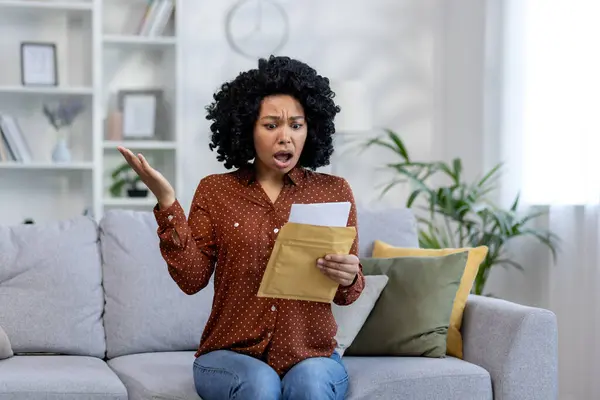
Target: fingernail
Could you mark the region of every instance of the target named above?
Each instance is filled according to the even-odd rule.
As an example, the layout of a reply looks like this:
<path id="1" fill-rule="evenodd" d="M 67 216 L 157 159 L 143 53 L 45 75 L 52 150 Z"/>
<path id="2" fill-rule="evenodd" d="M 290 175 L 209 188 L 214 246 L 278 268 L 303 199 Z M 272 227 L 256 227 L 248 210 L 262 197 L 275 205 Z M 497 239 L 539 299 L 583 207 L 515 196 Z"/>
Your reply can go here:
<path id="1" fill-rule="evenodd" d="M 331 257 L 330 256 L 326 256 L 325 258 L 326 260 L 330 260 Z"/>

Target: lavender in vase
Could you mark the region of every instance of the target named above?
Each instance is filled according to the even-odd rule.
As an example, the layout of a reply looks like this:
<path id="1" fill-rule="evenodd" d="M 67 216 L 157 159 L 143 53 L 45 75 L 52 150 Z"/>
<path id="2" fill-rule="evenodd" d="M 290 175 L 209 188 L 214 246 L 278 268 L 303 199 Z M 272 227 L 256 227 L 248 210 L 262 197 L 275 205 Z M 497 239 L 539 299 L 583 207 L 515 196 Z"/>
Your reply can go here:
<path id="1" fill-rule="evenodd" d="M 71 155 L 67 143 L 65 129 L 71 126 L 77 116 L 84 111 L 84 106 L 82 101 L 77 99 L 60 100 L 57 104 L 51 106 L 46 104 L 43 107 L 43 112 L 49 122 L 57 133 L 57 142 L 52 153 L 52 159 L 56 162 L 67 162 L 71 161 Z"/>

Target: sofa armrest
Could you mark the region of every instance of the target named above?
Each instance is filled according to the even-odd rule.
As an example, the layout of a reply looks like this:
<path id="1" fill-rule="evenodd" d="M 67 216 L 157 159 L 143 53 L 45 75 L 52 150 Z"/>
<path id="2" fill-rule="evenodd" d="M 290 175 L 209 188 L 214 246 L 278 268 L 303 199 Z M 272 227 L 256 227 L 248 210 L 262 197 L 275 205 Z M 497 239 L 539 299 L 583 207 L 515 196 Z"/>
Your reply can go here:
<path id="1" fill-rule="evenodd" d="M 502 300 L 480 296 L 470 295 L 465 309 L 462 327 L 464 359 L 487 370 L 491 374 L 494 400 L 554 400 L 558 398 L 558 350 L 557 345 L 558 337 L 556 315 L 549 310 L 524 306 Z"/>

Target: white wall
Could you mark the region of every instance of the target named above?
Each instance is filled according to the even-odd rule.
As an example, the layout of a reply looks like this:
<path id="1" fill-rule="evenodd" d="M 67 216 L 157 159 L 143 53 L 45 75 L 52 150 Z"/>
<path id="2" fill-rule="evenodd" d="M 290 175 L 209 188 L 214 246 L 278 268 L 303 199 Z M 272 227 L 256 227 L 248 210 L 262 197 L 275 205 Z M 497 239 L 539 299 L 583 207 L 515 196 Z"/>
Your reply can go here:
<path id="1" fill-rule="evenodd" d="M 440 100 L 438 107 L 440 124 L 436 138 L 436 150 L 435 155 L 448 161 L 457 157 L 462 159 L 467 180 L 480 174 L 483 166 L 484 108 L 484 74 L 485 70 L 484 59 L 486 36 L 486 2 L 479 0 L 462 0 L 441 3 L 442 27 L 441 43 L 439 47 L 442 62 L 440 81 Z"/>
<path id="2" fill-rule="evenodd" d="M 372 104 L 373 122 L 379 128 L 388 127 L 397 130 L 409 144 L 410 151 L 417 157 L 430 157 L 433 146 L 436 120 L 437 76 L 440 54 L 437 50 L 439 31 L 439 0 L 305 0 L 301 1 L 281 0 L 288 13 L 291 24 L 290 40 L 280 54 L 298 58 L 312 65 L 322 74 L 334 80 L 361 79 L 367 84 Z M 227 44 L 224 29 L 224 17 L 233 0 L 211 1 L 190 0 L 186 4 L 182 32 L 186 57 L 183 68 L 188 90 L 185 95 L 184 110 L 186 141 L 184 191 L 180 196 L 185 204 L 189 203 L 199 179 L 208 174 L 224 171 L 209 148 L 209 131 L 204 108 L 211 100 L 212 94 L 222 82 L 234 78 L 240 71 L 255 67 L 256 63 L 234 53 Z M 375 205 L 390 204 L 401 206 L 405 200 L 391 193 L 378 203 L 379 189 L 373 189 L 373 182 L 385 183 L 388 177 L 376 170 L 387 158 L 379 151 L 371 151 L 355 159 L 345 158 L 335 171 L 348 179 L 353 187 L 358 201 Z"/>

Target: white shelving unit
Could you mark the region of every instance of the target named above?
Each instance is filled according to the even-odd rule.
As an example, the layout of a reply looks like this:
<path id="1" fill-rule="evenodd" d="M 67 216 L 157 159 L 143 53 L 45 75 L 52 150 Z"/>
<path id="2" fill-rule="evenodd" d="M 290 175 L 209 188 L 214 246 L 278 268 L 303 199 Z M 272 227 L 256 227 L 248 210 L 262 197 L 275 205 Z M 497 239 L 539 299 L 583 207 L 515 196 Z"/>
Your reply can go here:
<path id="1" fill-rule="evenodd" d="M 181 51 L 177 33 L 178 21 L 182 11 L 181 0 L 175 0 L 175 13 L 164 35 L 155 37 L 138 36 L 137 31 L 148 4 L 148 0 L 0 0 L 0 50 L 4 56 L 0 67 L 0 115 L 7 114 L 16 118 L 32 154 L 32 162 L 0 161 L 0 225 L 18 224 L 28 218 L 41 223 L 91 213 L 97 221 L 110 209 L 151 210 L 157 200 L 150 193 L 144 198 L 127 197 L 126 191 L 116 198 L 110 193 L 111 173 L 125 161 L 116 148 L 122 146 L 144 154 L 151 164 L 168 178 L 176 190 L 180 190 L 182 182 L 180 149 L 181 145 Z M 110 140 L 107 130 L 107 117 L 115 110 L 116 98 L 120 90 L 161 90 L 163 103 L 160 130 L 155 140 Z M 58 86 L 49 87 L 23 86 L 21 79 L 20 47 L 22 42 L 54 43 L 57 47 Z M 42 112 L 43 105 L 62 99 L 75 97 L 83 101 L 85 110 L 68 130 L 68 145 L 72 155 L 72 162 L 58 163 L 52 161 L 52 151 L 56 141 L 56 135 Z"/>

